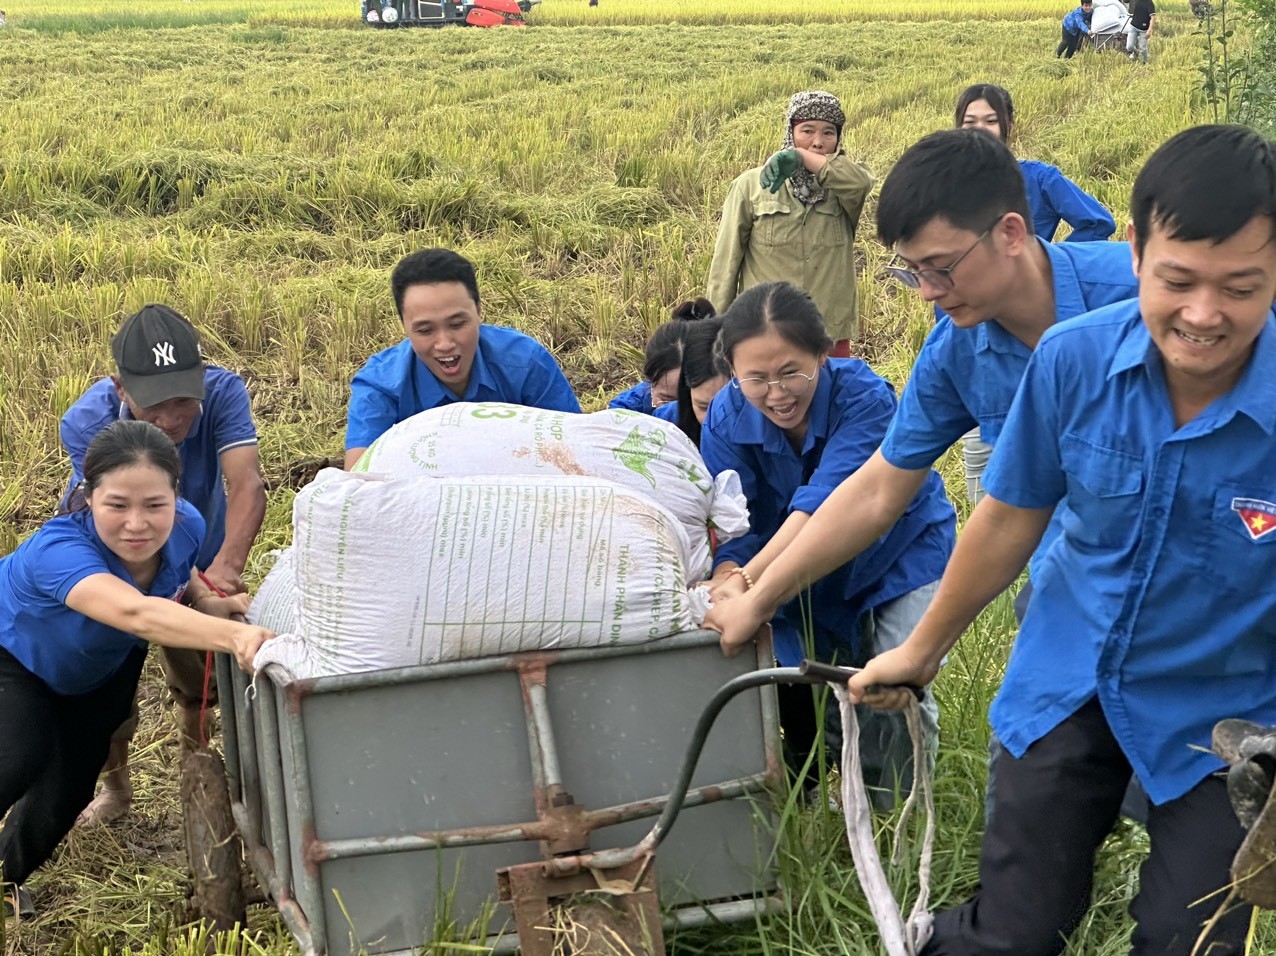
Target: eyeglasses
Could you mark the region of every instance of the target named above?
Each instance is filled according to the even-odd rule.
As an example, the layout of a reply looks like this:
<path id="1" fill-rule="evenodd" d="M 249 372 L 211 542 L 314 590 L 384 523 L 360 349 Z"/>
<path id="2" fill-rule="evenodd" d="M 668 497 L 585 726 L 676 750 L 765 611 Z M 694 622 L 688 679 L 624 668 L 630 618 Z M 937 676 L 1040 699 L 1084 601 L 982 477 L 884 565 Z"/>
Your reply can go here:
<path id="1" fill-rule="evenodd" d="M 887 266 L 886 271 L 906 286 L 913 289 L 919 289 L 923 281 L 932 286 L 946 292 L 951 290 L 956 286 L 951 274 L 966 257 L 987 238 L 1004 217 L 1004 212 L 986 229 L 978 237 L 975 242 L 952 263 L 944 268 L 910 270 L 899 266 Z"/>
<path id="2" fill-rule="evenodd" d="M 817 373 L 807 374 L 795 372 L 783 375 L 777 380 L 769 381 L 759 377 L 742 378 L 732 378 L 731 386 L 738 389 L 749 399 L 763 399 L 769 394 L 771 386 L 778 386 L 782 392 L 795 398 L 804 395 L 808 390 Z"/>

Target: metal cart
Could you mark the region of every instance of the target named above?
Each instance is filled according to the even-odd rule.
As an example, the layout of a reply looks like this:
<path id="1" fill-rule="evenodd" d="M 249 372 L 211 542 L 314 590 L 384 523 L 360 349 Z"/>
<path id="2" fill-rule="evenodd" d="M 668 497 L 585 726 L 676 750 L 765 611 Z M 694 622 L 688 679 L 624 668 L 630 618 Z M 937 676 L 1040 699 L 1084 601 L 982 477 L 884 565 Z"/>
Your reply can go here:
<path id="1" fill-rule="evenodd" d="M 715 632 L 695 631 L 642 645 L 530 653 L 294 682 L 272 664 L 254 682 L 222 654 L 218 664 L 229 809 L 252 869 L 306 956 L 409 955 L 430 942 L 447 922 L 465 928 L 500 951 L 519 946 L 512 903 L 522 906 L 524 936 L 542 931 L 526 920 L 528 896 L 552 897 L 555 879 L 570 893 L 576 876 L 565 863 L 586 851 L 637 845 L 666 806 L 703 705 L 724 683 L 770 664 L 770 646 L 759 645 L 756 656 L 722 657 Z M 651 870 L 650 857 L 632 873 L 631 890 L 645 890 L 649 908 L 658 896 L 665 926 L 748 920 L 780 905 L 776 891 L 772 797 L 784 786 L 774 689 L 763 685 L 732 697 L 711 729 L 689 786 L 681 821 Z M 206 824 L 216 813 L 186 804 L 187 828 L 198 901 L 239 890 L 238 871 L 227 879 L 229 836 Z M 215 798 L 208 786 L 194 789 L 197 804 Z"/>

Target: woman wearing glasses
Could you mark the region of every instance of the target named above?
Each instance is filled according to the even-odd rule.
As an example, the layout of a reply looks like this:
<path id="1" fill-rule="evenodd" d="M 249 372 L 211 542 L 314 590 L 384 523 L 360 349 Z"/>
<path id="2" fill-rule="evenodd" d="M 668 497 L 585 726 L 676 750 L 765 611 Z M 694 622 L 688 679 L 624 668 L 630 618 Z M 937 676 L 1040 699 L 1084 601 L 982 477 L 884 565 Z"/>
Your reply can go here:
<path id="1" fill-rule="evenodd" d="M 874 453 L 884 436 L 897 406 L 892 387 L 859 360 L 828 358 L 832 342 L 818 310 L 808 296 L 789 283 L 765 283 L 742 293 L 725 315 L 718 343 L 734 378 L 712 403 L 701 434 L 701 451 L 711 471 L 737 470 L 750 505 L 750 533 L 719 548 L 712 583 L 715 602 L 728 601 L 745 592 L 795 536 L 827 496 Z M 908 508 L 890 530 L 855 559 L 814 584 L 806 601 L 800 597 L 781 608 L 773 620 L 775 653 L 781 665 L 792 666 L 808 655 L 854 666 L 904 640 L 927 606 L 953 547 L 956 520 L 938 475 L 932 472 Z M 897 790 L 906 792 L 911 778 L 911 745 L 900 715 L 864 711 L 860 714 L 864 778 L 879 806 L 889 807 Z M 790 769 L 797 771 L 806 763 L 817 728 L 808 688 L 781 688 L 781 714 Z M 933 749 L 937 727 L 937 709 L 929 694 L 923 708 L 923 722 Z M 806 784 L 819 782 L 808 773 Z"/>

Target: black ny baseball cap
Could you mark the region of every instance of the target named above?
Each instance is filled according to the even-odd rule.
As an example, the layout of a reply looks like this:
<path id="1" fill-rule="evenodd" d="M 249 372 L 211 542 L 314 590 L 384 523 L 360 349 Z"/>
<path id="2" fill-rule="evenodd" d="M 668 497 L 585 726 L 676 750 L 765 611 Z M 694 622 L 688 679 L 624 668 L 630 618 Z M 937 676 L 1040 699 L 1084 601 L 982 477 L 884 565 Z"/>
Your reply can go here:
<path id="1" fill-rule="evenodd" d="M 198 333 L 188 320 L 170 307 L 160 304 L 148 304 L 126 320 L 112 339 L 112 351 L 122 386 L 132 400 L 142 407 L 150 407 L 174 398 L 193 398 L 202 401 L 205 395 L 204 380 L 205 367 Z"/>

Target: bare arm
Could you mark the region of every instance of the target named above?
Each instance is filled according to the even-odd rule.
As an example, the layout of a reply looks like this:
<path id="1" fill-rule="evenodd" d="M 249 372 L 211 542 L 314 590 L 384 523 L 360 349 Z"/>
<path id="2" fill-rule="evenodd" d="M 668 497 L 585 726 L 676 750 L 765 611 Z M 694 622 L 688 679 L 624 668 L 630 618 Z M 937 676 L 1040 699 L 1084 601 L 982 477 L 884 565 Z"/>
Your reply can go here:
<path id="1" fill-rule="evenodd" d="M 796 511 L 791 513 L 782 525 L 762 549 L 742 567 L 755 583 L 763 572 L 798 535 L 811 516 L 805 512 Z M 712 597 L 715 603 L 740 596 L 748 589 L 746 580 L 741 574 L 731 574 L 732 569 L 739 566 L 733 561 L 726 561 L 715 570 Z"/>
<path id="2" fill-rule="evenodd" d="M 225 593 L 233 594 L 245 591 L 242 575 L 250 551 L 262 524 L 267 503 L 264 479 L 261 472 L 259 452 L 256 445 L 232 448 L 221 454 L 220 461 L 227 494 L 226 530 L 223 545 L 206 572 L 210 580 Z"/>
<path id="3" fill-rule="evenodd" d="M 205 614 L 164 598 L 143 595 L 136 588 L 111 574 L 97 573 L 82 579 L 67 594 L 66 603 L 68 607 L 97 621 L 145 640 L 165 646 L 220 651 L 234 654 L 241 668 L 251 672 L 253 658 L 261 644 L 275 635 L 266 629 Z M 247 595 L 237 597 L 246 609 Z"/>
<path id="4" fill-rule="evenodd" d="M 876 707 L 898 709 L 906 703 L 909 694 L 900 690 L 884 690 L 867 694 L 869 685 L 927 684 L 935 678 L 942 660 L 981 611 L 994 598 L 1012 584 L 1027 563 L 1045 531 L 1054 509 L 1024 509 L 987 497 L 980 502 L 959 537 L 957 547 L 941 581 L 936 597 L 905 644 L 870 660 L 862 672 L 850 681 L 850 693 L 855 702 L 865 701 Z"/>
<path id="5" fill-rule="evenodd" d="M 345 452 L 344 470 L 350 471 L 360 459 L 367 450 L 366 446 L 348 449 Z"/>
<path id="6" fill-rule="evenodd" d="M 721 632 L 724 652 L 734 653 L 757 632 L 759 626 L 772 618 L 780 606 L 807 587 L 858 555 L 889 530 L 905 511 L 928 476 L 929 469 L 903 470 L 887 463 L 877 450 L 862 467 L 843 481 L 825 501 L 798 529 L 795 536 L 755 579 L 756 587 L 712 610 L 704 625 Z"/>

